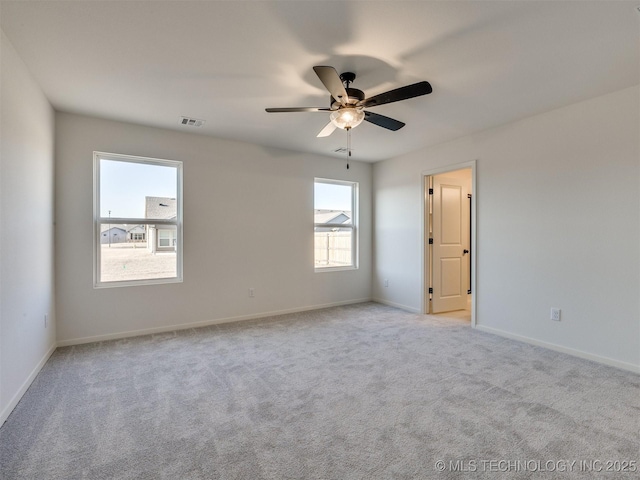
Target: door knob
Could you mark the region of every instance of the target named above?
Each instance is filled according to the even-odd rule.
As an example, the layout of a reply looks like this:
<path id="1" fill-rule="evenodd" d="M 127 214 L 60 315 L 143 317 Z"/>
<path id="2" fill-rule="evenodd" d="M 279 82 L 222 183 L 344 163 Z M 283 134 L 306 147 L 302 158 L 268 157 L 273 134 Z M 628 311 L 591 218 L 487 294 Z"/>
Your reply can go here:
<path id="1" fill-rule="evenodd" d="M 469 250 L 465 249 L 463 251 L 463 255 L 468 254 L 469 252 Z"/>

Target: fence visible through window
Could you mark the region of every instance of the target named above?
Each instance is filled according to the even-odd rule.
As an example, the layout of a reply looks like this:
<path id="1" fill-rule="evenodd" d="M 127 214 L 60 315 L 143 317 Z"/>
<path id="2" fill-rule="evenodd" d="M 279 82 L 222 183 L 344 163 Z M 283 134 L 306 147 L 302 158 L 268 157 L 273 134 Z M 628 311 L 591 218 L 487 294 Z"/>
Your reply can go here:
<path id="1" fill-rule="evenodd" d="M 316 267 L 331 267 L 348 266 L 352 265 L 352 233 L 351 229 L 345 230 L 340 229 L 339 231 L 315 232 L 315 261 Z"/>

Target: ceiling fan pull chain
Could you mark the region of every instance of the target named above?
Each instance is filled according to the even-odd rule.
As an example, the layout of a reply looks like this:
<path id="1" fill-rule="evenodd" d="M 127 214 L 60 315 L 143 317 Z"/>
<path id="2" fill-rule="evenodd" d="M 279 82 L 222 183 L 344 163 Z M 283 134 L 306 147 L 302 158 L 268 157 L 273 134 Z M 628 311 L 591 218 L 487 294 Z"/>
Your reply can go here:
<path id="1" fill-rule="evenodd" d="M 348 157 L 351 157 L 351 130 L 349 127 L 347 130 L 347 145 Z"/>
<path id="2" fill-rule="evenodd" d="M 348 161 L 351 156 L 351 128 L 347 128 L 347 143 Z M 349 163 L 347 160 L 347 164 L 346 168 L 349 169 Z"/>

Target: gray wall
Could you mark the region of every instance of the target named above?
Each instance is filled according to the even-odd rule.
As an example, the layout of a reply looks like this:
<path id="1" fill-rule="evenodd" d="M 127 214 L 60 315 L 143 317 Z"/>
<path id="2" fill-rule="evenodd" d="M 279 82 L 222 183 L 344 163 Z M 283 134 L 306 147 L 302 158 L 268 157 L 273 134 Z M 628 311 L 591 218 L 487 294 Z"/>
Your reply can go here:
<path id="1" fill-rule="evenodd" d="M 477 203 L 477 322 L 479 328 L 640 371 L 640 159 L 639 87 L 633 87 L 376 164 L 374 168 L 374 230 L 375 246 L 373 292 L 376 299 L 416 311 L 421 309 L 421 228 L 422 176 L 425 171 L 476 160 L 477 189 L 474 193 Z M 562 322 L 552 322 L 549 318 L 550 307 L 562 308 Z M 389 287 L 383 287 L 383 279 L 389 279 Z"/>
<path id="2" fill-rule="evenodd" d="M 0 309 L 0 424 L 4 421 L 55 347 L 54 289 L 53 282 L 53 243 L 54 113 L 49 103 L 5 35 L 0 32 L 1 65 L 0 120 Z M 48 328 L 44 323 L 44 315 L 48 315 Z"/>
<path id="3" fill-rule="evenodd" d="M 157 331 L 196 323 L 247 317 L 371 299 L 371 164 L 352 162 L 348 171 L 344 160 L 264 148 L 244 143 L 63 113 L 56 113 L 56 260 L 58 339 L 62 344 L 114 337 L 137 331 Z M 184 161 L 184 283 L 100 289 L 92 288 L 92 199 L 93 171 L 93 150 Z M 313 188 L 314 176 L 360 182 L 360 269 L 351 271 L 315 273 L 313 262 Z M 248 288 L 255 288 L 255 298 L 248 298 Z"/>

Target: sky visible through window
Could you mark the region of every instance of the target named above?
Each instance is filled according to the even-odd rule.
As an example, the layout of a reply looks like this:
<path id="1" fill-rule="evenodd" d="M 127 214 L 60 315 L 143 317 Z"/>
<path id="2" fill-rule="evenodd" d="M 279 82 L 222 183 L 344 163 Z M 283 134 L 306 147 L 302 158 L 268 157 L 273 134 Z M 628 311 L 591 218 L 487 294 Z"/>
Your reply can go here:
<path id="1" fill-rule="evenodd" d="M 336 210 L 351 211 L 352 205 L 352 187 L 349 185 L 332 184 L 316 182 L 314 192 L 314 208 L 317 210 Z"/>
<path id="2" fill-rule="evenodd" d="M 176 198 L 177 194 L 177 168 L 140 163 L 116 161 L 100 159 L 100 215 L 104 218 L 145 218 L 145 196 Z"/>

